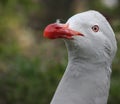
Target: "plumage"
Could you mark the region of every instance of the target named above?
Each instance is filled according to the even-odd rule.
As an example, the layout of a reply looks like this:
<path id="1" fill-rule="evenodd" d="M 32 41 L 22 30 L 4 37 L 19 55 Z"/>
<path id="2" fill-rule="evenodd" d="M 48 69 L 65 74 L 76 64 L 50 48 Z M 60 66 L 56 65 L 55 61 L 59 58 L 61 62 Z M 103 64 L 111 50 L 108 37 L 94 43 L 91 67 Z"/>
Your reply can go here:
<path id="1" fill-rule="evenodd" d="M 81 13 L 77 14 L 68 19 L 68 21 L 64 24 L 57 23 L 51 24 L 45 28 L 44 32 L 44 36 L 51 39 L 62 38 L 64 39 L 68 52 L 68 64 L 65 72 L 60 82 L 52 100 L 50 104 L 107 104 L 107 102 L 109 91 L 110 83 L 111 67 L 112 61 L 116 53 L 117 48 L 115 36 L 113 31 L 110 25 L 107 21 L 103 15 L 96 11 L 90 10 L 92 11 L 88 11 Z"/>

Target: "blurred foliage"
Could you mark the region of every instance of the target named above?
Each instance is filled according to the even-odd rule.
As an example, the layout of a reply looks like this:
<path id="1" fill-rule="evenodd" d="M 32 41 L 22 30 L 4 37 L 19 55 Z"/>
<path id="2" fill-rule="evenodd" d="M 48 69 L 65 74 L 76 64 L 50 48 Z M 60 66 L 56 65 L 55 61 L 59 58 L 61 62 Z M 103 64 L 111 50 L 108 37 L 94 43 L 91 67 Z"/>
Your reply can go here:
<path id="1" fill-rule="evenodd" d="M 55 22 L 56 19 L 62 19 L 63 22 L 73 14 L 86 10 L 93 9 L 97 10 L 104 14 L 111 24 L 115 32 L 118 43 L 118 49 L 116 57 L 113 63 L 113 71 L 111 79 L 111 86 L 108 104 L 120 104 L 120 65 L 119 67 L 120 61 L 120 10 L 119 12 L 120 6 L 120 0 L 118 0 L 117 5 L 111 8 L 107 6 L 101 2 L 105 0 L 62 0 L 58 1 L 54 0 L 0 0 L 0 104 L 49 104 L 56 88 L 64 72 L 64 70 L 67 64 L 67 53 L 63 42 L 59 41 L 49 41 L 46 39 L 42 38 L 42 33 L 44 26 L 51 22 Z"/>
<path id="2" fill-rule="evenodd" d="M 35 59 L 30 60 L 27 58 L 19 56 L 20 57 L 15 58 L 12 64 L 15 63 L 11 67 L 12 70 L 7 71 L 7 73 L 3 73 L 5 74 L 1 76 L 0 85 L 2 89 L 1 91 L 0 89 L 0 104 L 47 104 L 50 102 L 51 98 L 51 94 L 55 93 L 54 92 L 55 87 L 58 83 L 58 81 L 62 75 L 63 74 L 59 74 L 59 75 L 57 74 L 63 72 L 63 66 L 59 64 L 60 65 L 55 65 L 51 67 L 48 67 L 52 70 L 41 71 L 40 69 L 40 65 L 41 67 L 40 60 L 37 58 L 33 58 Z M 55 70 L 56 69 L 58 70 Z"/>

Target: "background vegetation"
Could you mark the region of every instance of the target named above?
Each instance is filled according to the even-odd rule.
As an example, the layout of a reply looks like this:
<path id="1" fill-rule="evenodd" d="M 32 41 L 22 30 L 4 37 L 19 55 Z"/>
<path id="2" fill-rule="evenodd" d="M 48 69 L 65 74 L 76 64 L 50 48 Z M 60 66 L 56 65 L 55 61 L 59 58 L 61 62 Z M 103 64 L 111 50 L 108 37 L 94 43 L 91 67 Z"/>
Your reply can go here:
<path id="1" fill-rule="evenodd" d="M 111 24 L 115 32 L 118 43 L 118 49 L 116 57 L 113 63 L 113 71 L 111 79 L 111 86 L 108 104 L 120 104 L 120 46 L 120 0 L 62 0 L 6 0 L 0 0 L 0 104 L 49 104 L 56 88 L 58 83 L 62 76 L 65 68 L 67 64 L 67 54 L 65 46 L 63 41 L 59 40 L 51 41 L 43 38 L 42 34 L 44 27 L 48 24 L 56 21 L 56 19 L 61 19 L 61 22 L 65 22 L 70 16 L 76 13 L 91 9 L 97 10 L 104 14 Z"/>

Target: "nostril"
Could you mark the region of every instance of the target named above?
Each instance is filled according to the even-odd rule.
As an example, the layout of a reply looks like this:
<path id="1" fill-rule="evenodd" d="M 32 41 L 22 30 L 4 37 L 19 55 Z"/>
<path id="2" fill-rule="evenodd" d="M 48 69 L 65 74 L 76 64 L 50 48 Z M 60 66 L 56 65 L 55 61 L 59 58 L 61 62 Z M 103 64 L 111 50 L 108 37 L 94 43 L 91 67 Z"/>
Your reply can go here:
<path id="1" fill-rule="evenodd" d="M 61 29 L 63 27 L 57 26 L 56 25 L 55 29 Z"/>

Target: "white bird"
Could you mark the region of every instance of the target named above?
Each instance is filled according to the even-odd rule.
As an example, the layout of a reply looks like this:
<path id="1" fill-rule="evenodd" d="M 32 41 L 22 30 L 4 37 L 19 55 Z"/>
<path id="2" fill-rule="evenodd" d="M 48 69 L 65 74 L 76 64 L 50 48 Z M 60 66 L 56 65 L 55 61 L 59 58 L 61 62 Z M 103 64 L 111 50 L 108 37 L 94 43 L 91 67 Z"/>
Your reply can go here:
<path id="1" fill-rule="evenodd" d="M 117 48 L 115 36 L 113 31 L 110 25 L 107 21 L 103 15 L 96 11 L 92 10 L 91 11 L 87 11 L 82 13 L 77 14 L 68 19 L 68 21 L 64 24 L 60 23 L 56 23 L 48 25 L 45 29 L 44 32 L 44 36 L 51 39 L 62 38 L 66 41 L 65 42 L 68 52 L 68 64 L 65 72 L 60 82 L 52 100 L 50 104 L 107 104 L 107 102 L 109 91 L 110 83 L 111 67 L 112 61 L 116 53 Z"/>

